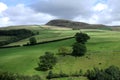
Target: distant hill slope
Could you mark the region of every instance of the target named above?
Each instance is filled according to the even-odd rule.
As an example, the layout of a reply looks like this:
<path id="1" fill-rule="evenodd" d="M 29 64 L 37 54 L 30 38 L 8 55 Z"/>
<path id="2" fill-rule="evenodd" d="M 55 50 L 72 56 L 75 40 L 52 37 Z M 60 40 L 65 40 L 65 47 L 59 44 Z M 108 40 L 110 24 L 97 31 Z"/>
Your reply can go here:
<path id="1" fill-rule="evenodd" d="M 95 29 L 104 28 L 108 28 L 108 26 L 102 25 L 97 25 L 85 23 L 81 22 L 77 22 L 68 20 L 56 19 L 57 20 L 52 20 L 47 23 L 46 25 L 55 26 L 66 27 L 70 28 L 83 29 Z"/>

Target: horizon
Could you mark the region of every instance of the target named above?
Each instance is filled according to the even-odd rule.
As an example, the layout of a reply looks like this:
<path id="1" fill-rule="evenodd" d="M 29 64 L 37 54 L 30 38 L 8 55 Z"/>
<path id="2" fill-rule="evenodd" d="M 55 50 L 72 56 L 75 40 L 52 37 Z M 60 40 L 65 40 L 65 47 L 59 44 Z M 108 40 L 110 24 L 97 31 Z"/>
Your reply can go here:
<path id="1" fill-rule="evenodd" d="M 3 26 L 3 27 L 0 27 L 0 28 L 7 28 L 7 27 L 18 27 L 18 26 L 43 26 L 46 25 L 48 22 L 52 21 L 52 20 L 48 21 L 47 23 L 44 24 L 20 24 L 20 25 L 18 24 L 18 25 L 9 25 L 9 26 Z M 73 20 L 69 20 L 69 21 L 73 21 L 74 22 L 84 23 L 89 25 L 103 25 L 103 26 L 107 26 L 107 27 L 119 27 L 120 25 L 105 25 L 105 24 L 92 24 L 92 23 L 87 23 L 87 22 L 79 22 L 79 21 L 73 21 Z M 53 20 L 61 20 L 61 19 L 53 19 Z M 66 20 L 65 18 L 64 20 Z M 63 20 L 63 19 L 62 20 Z"/>

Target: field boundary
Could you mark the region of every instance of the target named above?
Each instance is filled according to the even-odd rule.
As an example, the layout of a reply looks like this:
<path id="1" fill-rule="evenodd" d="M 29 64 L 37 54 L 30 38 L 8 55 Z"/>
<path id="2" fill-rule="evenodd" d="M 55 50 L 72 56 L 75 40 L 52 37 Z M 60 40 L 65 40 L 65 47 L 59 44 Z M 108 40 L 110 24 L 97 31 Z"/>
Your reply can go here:
<path id="1" fill-rule="evenodd" d="M 58 39 L 47 41 L 39 42 L 33 45 L 45 44 L 48 43 L 61 41 L 74 38 L 75 37 L 67 37 L 65 38 Z M 22 45 L 25 46 L 34 46 L 32 45 Z"/>
<path id="2" fill-rule="evenodd" d="M 33 45 L 24 44 L 23 46 L 32 46 L 36 45 L 49 43 L 61 41 L 74 38 L 73 36 L 71 37 L 69 37 L 58 39 L 47 41 L 39 42 Z M 0 49 L 7 48 L 12 48 L 19 47 L 23 47 L 20 45 L 16 45 L 14 46 L 6 46 L 0 47 Z"/>

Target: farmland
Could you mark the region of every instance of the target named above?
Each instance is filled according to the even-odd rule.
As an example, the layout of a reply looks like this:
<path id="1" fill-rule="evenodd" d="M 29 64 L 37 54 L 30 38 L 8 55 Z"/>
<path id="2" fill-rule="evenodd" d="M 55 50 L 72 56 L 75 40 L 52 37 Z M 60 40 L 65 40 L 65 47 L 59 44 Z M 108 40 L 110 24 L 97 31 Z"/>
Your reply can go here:
<path id="1" fill-rule="evenodd" d="M 91 38 L 86 45 L 88 50 L 85 56 L 81 57 L 76 57 L 78 58 L 69 55 L 67 56 L 61 56 L 57 55 L 58 51 L 59 48 L 64 46 L 67 47 L 71 47 L 72 45 L 75 41 L 75 38 L 56 42 L 54 42 L 43 44 L 32 46 L 25 46 L 21 47 L 11 48 L 0 49 L 0 71 L 7 71 L 11 72 L 16 73 L 27 75 L 40 75 L 44 80 L 48 72 L 37 71 L 34 69 L 38 66 L 37 63 L 39 62 L 38 58 L 43 55 L 46 51 L 49 51 L 54 53 L 58 59 L 58 63 L 57 64 L 52 70 L 54 73 L 58 73 L 61 71 L 67 74 L 72 74 L 77 72 L 81 69 L 85 74 L 86 70 L 96 67 L 103 69 L 111 65 L 114 65 L 120 67 L 120 41 L 120 32 L 118 31 L 103 30 L 95 29 L 81 29 L 81 31 L 87 33 Z M 52 29 L 48 29 L 40 28 L 39 31 L 39 35 L 37 35 L 35 36 L 38 42 L 44 41 L 47 40 L 59 39 L 65 37 L 74 36 L 76 32 L 79 32 L 79 30 L 72 30 L 68 29 L 66 30 Z M 27 39 L 12 43 L 8 45 L 24 44 L 29 40 Z M 64 79 L 57 79 L 60 80 L 69 80 L 66 78 L 62 78 Z M 75 78 L 72 80 L 79 80 L 81 79 L 79 78 Z M 81 80 L 85 80 L 87 79 L 83 77 Z M 38 28 L 37 29 L 38 31 Z"/>

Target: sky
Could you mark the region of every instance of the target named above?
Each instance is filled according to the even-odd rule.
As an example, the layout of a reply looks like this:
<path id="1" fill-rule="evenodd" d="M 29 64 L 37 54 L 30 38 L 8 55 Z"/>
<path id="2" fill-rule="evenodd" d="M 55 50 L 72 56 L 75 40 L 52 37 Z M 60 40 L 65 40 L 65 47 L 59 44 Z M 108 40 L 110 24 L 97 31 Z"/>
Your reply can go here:
<path id="1" fill-rule="evenodd" d="M 92 24 L 96 24 L 113 25 L 120 25 L 120 0 L 0 0 L 0 27 L 15 25 L 29 25 L 40 24 L 38 25 L 44 24 L 51 20 L 56 19 L 66 19 L 75 21 L 84 22 Z"/>

